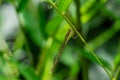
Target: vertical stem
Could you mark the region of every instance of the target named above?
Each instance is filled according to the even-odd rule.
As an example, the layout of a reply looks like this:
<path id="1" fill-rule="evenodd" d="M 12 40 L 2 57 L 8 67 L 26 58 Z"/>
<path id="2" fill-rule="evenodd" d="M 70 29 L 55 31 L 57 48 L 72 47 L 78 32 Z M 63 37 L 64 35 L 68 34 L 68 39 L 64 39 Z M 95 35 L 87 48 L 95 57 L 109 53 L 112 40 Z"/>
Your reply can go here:
<path id="1" fill-rule="evenodd" d="M 77 28 L 81 30 L 81 28 L 80 28 L 82 24 L 81 23 L 81 19 L 80 21 L 81 17 L 80 9 L 81 5 L 80 0 L 74 0 L 76 8 L 76 13 L 77 23 L 78 27 Z"/>
<path id="2" fill-rule="evenodd" d="M 21 21 L 19 16 L 19 12 L 17 16 L 18 18 L 20 27 L 21 33 L 22 35 L 23 33 L 24 40 L 26 47 L 26 49 L 27 53 L 26 53 L 30 61 L 30 63 L 33 67 L 34 65 L 34 60 L 33 62 L 32 52 L 30 50 L 29 44 L 25 34 L 24 26 Z"/>
<path id="3" fill-rule="evenodd" d="M 31 53 L 28 41 L 25 36 L 24 26 L 24 22 L 23 24 L 20 18 L 20 15 L 21 11 L 18 11 L 17 7 L 15 5 L 15 1 L 13 1 L 11 2 L 13 6 L 15 6 L 17 14 L 18 19 L 21 32 L 23 34 L 26 47 L 27 55 L 30 60 L 31 65 L 34 66 L 34 61 L 33 60 L 32 53 Z M 26 1 L 26 3 L 27 3 L 27 2 Z M 25 5 L 26 5 L 26 4 L 25 3 Z"/>
<path id="4" fill-rule="evenodd" d="M 80 0 L 74 0 L 74 1 L 76 8 L 76 13 L 77 23 L 77 27 L 76 27 L 79 32 L 82 32 L 82 27 L 81 18 L 81 14 L 80 10 L 81 8 L 81 4 Z M 88 65 L 86 57 L 85 59 L 84 56 L 82 56 L 82 63 L 81 61 L 82 65 L 82 80 L 88 80 Z M 80 43 L 80 42 L 79 41 L 79 43 Z"/>
<path id="5" fill-rule="evenodd" d="M 82 80 L 88 80 L 88 63 L 86 57 L 85 59 L 83 55 L 82 58 Z"/>

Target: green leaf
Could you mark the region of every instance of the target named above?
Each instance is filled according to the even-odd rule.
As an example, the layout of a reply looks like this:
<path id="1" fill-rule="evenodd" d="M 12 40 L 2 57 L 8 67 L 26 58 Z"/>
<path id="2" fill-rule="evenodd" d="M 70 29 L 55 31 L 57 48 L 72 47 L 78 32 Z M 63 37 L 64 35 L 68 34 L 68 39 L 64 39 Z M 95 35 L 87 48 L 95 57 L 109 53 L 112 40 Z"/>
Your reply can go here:
<path id="1" fill-rule="evenodd" d="M 63 20 L 61 16 L 57 16 L 53 18 L 47 23 L 46 28 L 46 34 L 47 32 L 49 36 L 54 35 L 54 34 L 57 30 L 58 29 L 60 24 L 62 21 Z"/>
<path id="2" fill-rule="evenodd" d="M 22 48 L 24 44 L 25 40 L 24 42 L 25 39 L 24 38 L 23 32 L 21 30 L 15 40 L 14 45 L 15 43 L 14 47 L 14 51 Z"/>
<path id="3" fill-rule="evenodd" d="M 60 11 L 65 11 L 69 6 L 73 0 L 60 0 L 59 5 L 58 7 Z"/>
<path id="4" fill-rule="evenodd" d="M 117 25 L 120 25 L 120 21 L 119 20 L 115 22 L 114 25 L 107 30 L 97 37 L 91 42 L 89 44 L 90 47 L 94 49 L 95 49 L 104 43 L 117 33 L 120 29 L 120 26 Z"/>
<path id="5" fill-rule="evenodd" d="M 114 63 L 116 66 L 120 64 L 120 53 L 118 53 L 115 58 L 114 61 Z"/>
<path id="6" fill-rule="evenodd" d="M 21 73 L 25 78 L 27 80 L 40 80 L 33 70 L 31 68 L 24 64 L 17 64 L 18 67 Z"/>
<path id="7" fill-rule="evenodd" d="M 89 11 L 89 10 L 93 5 L 94 7 L 94 5 L 96 2 L 96 0 L 88 0 L 82 4 L 80 11 L 82 14 L 87 13 L 85 12 Z"/>
<path id="8" fill-rule="evenodd" d="M 100 10 L 110 17 L 114 19 L 119 19 L 116 16 L 113 12 L 108 10 L 104 5 L 106 3 L 106 1 L 98 2 L 96 3 L 96 1 L 94 0 L 93 1 L 89 1 L 89 2 L 88 1 L 86 5 L 84 5 L 81 7 L 81 14 L 83 15 L 81 16 L 81 21 L 83 24 L 89 21 L 98 13 L 99 10 Z M 94 6 L 94 7 L 93 6 Z M 92 8 L 93 7 L 93 8 Z"/>
<path id="9" fill-rule="evenodd" d="M 117 51 L 117 53 L 114 59 L 114 64 L 115 66 L 119 66 L 120 64 L 120 42 L 119 40 Z"/>
<path id="10" fill-rule="evenodd" d="M 40 27 L 38 18 L 35 18 L 37 17 L 33 15 L 37 15 L 33 12 L 32 14 L 30 11 L 26 10 L 21 14 L 21 20 L 22 20 L 24 25 L 24 29 L 25 29 L 27 33 L 35 44 L 40 47 L 43 47 L 45 43 L 45 39 L 43 33 L 42 34 L 42 29 L 40 29 Z"/>
<path id="11" fill-rule="evenodd" d="M 5 76 L 0 75 L 0 80 L 19 80 L 15 78 L 8 78 Z"/>
<path id="12" fill-rule="evenodd" d="M 62 62 L 66 65 L 72 67 L 73 65 L 78 63 L 78 58 L 79 58 L 78 54 L 73 54 L 73 52 L 75 49 L 75 48 L 71 46 L 71 47 L 66 45 L 66 46 L 63 53 L 61 54 L 63 54 L 61 58 Z M 76 56 L 73 55 L 78 55 Z"/>
<path id="13" fill-rule="evenodd" d="M 17 11 L 19 12 L 23 10 L 27 4 L 28 0 L 20 0 L 20 1 Z"/>
<path id="14" fill-rule="evenodd" d="M 66 34 L 66 33 L 70 27 L 68 24 L 65 24 L 61 25 L 61 26 L 57 32 L 56 31 L 55 37 L 56 39 L 62 42 L 63 42 L 64 38 Z M 62 35 L 61 36 L 61 34 L 62 34 Z"/>

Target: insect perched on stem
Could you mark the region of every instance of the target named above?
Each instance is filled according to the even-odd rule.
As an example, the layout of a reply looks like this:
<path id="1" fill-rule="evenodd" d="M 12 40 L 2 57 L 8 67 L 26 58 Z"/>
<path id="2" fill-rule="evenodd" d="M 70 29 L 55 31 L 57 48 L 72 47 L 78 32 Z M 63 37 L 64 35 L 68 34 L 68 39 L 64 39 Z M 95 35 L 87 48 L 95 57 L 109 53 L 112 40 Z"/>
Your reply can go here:
<path id="1" fill-rule="evenodd" d="M 61 57 L 64 50 L 65 46 L 67 43 L 70 37 L 70 35 L 72 31 L 69 29 L 68 28 L 68 32 L 67 32 L 64 40 L 55 58 L 54 57 L 53 65 L 51 69 L 50 73 L 53 73 L 55 69 L 55 68 L 57 65 Z"/>

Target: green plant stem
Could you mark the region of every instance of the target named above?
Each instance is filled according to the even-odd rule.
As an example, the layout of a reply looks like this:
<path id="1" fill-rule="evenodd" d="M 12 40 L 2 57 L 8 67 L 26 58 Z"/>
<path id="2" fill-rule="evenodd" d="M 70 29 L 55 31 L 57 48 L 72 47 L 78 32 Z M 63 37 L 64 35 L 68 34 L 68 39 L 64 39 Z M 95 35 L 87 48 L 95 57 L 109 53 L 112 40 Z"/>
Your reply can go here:
<path id="1" fill-rule="evenodd" d="M 26 53 L 30 61 L 30 63 L 31 65 L 34 66 L 34 61 L 33 61 L 32 53 L 31 54 L 30 47 L 29 47 L 29 44 L 27 39 L 25 35 L 25 32 L 24 32 L 24 26 L 23 23 L 21 22 L 19 15 L 18 15 L 18 19 L 19 19 L 19 25 L 20 25 L 21 34 L 23 35 L 23 38 L 24 38 L 24 43 L 26 45 L 26 51 L 28 52 Z M 18 13 L 19 14 L 19 13 Z"/>
<path id="2" fill-rule="evenodd" d="M 49 37 L 44 48 L 42 49 L 40 59 L 39 57 L 38 63 L 36 67 L 36 71 L 35 69 L 36 74 L 40 75 L 42 72 L 42 68 L 43 70 L 45 63 L 46 65 L 46 61 L 48 57 L 47 58 L 48 52 L 50 48 L 53 43 L 53 40 L 50 38 Z"/>
<path id="3" fill-rule="evenodd" d="M 72 22 L 73 21 L 70 21 L 69 17 L 67 15 L 63 10 L 61 13 L 55 3 L 50 0 L 48 0 L 48 3 L 52 5 L 61 16 L 63 16 L 63 17 L 68 23 L 71 27 L 77 34 L 82 41 L 85 45 L 90 51 L 93 56 L 94 56 L 98 63 L 106 72 L 111 79 L 111 74 L 109 72 L 102 63 L 93 50 L 94 49 L 91 49 L 83 37 L 82 37 L 81 33 L 78 32 L 78 31 Z"/>
<path id="4" fill-rule="evenodd" d="M 81 5 L 80 0 L 74 0 L 74 1 L 76 8 L 76 12 L 77 24 L 78 25 L 77 27 L 79 30 L 79 27 L 81 32 L 81 28 L 80 28 L 82 24 L 80 19 L 81 19 L 80 7 Z"/>
<path id="5" fill-rule="evenodd" d="M 82 32 L 82 28 L 81 17 L 81 11 L 80 13 L 81 9 L 80 11 L 81 7 L 81 3 L 80 0 L 74 0 L 74 1 L 76 8 L 76 18 L 77 22 L 76 20 L 77 24 L 76 29 L 80 32 L 78 33 Z M 82 80 L 88 80 L 88 67 L 89 65 L 86 58 L 85 57 L 81 55 L 82 57 L 81 56 L 82 60 L 81 59 L 82 67 L 82 71 L 81 69 L 82 75 Z M 79 42 L 80 44 L 77 45 L 81 45 L 81 43 Z M 78 39 L 77 41 L 79 41 Z"/>
<path id="6" fill-rule="evenodd" d="M 82 65 L 81 63 L 82 68 L 81 72 L 82 70 L 82 80 L 88 80 L 88 67 L 89 65 L 86 58 L 83 56 L 81 57 L 81 61 Z"/>
<path id="7" fill-rule="evenodd" d="M 11 1 L 12 5 L 16 7 L 15 8 L 16 10 L 19 23 L 21 32 L 23 35 L 26 47 L 27 55 L 30 60 L 31 65 L 34 66 L 34 63 L 31 51 L 30 52 L 30 48 L 28 42 L 28 41 L 25 36 L 24 26 L 25 28 L 25 26 L 20 17 L 21 11 L 18 11 L 18 10 L 15 4 L 15 1 Z"/>

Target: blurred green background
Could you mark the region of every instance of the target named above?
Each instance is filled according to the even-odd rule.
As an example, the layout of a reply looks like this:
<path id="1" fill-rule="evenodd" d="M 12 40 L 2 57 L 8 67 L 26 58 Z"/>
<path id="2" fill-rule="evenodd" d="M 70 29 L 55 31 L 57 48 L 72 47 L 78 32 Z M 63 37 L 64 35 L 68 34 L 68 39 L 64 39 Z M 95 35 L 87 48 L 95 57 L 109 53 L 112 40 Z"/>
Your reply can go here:
<path id="1" fill-rule="evenodd" d="M 52 67 L 56 56 L 60 51 L 59 51 L 65 40 L 65 36 L 69 29 L 71 29 L 70 25 L 66 22 L 64 18 L 46 1 L 48 0 L 0 0 L 0 80 L 110 80 L 110 78 L 101 66 L 99 65 L 94 57 L 91 53 L 86 47 L 79 37 L 78 37 L 76 33 L 72 33 L 67 43 L 64 47 L 63 51 L 58 63 L 55 67 L 53 73 L 50 73 Z M 52 0 L 57 6 L 59 11 L 64 12 L 68 15 L 73 24 L 77 26 L 76 28 L 83 36 L 90 48 L 94 50 L 96 54 L 102 62 L 107 70 L 109 71 L 112 77 L 112 80 L 120 80 L 120 0 Z"/>

